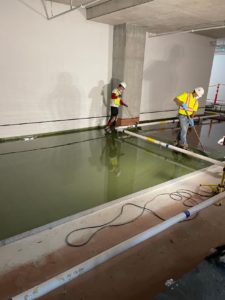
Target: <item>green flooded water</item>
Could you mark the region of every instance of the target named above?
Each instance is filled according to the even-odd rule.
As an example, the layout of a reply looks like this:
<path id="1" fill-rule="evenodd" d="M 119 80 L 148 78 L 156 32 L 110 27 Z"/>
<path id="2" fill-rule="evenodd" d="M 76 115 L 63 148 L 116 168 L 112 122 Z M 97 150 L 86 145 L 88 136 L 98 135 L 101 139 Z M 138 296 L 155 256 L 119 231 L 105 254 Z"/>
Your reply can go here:
<path id="1" fill-rule="evenodd" d="M 113 200 L 186 174 L 209 165 L 209 164 L 159 147 L 134 138 L 123 139 L 117 136 L 105 136 L 102 130 L 89 131 L 39 138 L 26 142 L 22 140 L 0 143 L 0 163 L 1 167 L 0 178 L 1 185 L 0 240 L 4 239 L 29 230 L 46 224 Z"/>

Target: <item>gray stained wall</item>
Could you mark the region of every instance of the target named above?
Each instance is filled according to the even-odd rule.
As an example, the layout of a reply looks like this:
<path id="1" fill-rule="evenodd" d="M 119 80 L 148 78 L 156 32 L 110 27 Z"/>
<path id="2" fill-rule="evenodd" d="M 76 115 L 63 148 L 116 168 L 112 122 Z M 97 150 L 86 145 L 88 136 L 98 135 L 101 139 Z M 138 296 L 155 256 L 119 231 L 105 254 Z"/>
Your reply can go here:
<path id="1" fill-rule="evenodd" d="M 205 94 L 199 101 L 200 105 L 199 114 L 204 113 L 204 110 L 211 71 L 214 54 L 214 48 L 211 43 L 212 39 L 207 37 L 189 33 L 175 34 L 164 36 L 151 38 L 146 34 L 146 42 L 144 63 L 141 105 L 141 120 L 151 120 L 165 118 L 175 117 L 177 109 L 173 99 L 178 95 L 184 91 L 192 91 L 195 87 L 202 86 L 205 90 Z"/>
<path id="2" fill-rule="evenodd" d="M 184 90 L 189 90 L 201 84 L 207 91 L 214 49 L 210 44 L 211 39 L 193 34 L 175 35 L 153 38 L 144 37 L 146 28 L 135 25 L 117 25 L 126 27 L 126 32 L 122 40 L 117 37 L 113 39 L 113 26 L 85 20 L 84 10 L 79 9 L 47 22 L 42 5 L 35 0 L 30 0 L 29 6 L 20 1 L 13 4 L 9 2 L 1 2 L 0 7 L 1 26 L 0 31 L 0 37 L 3 42 L 1 50 L 0 65 L 1 96 L 0 101 L 1 111 L 0 138 L 99 126 L 105 125 L 110 101 L 111 84 L 112 78 L 128 81 L 128 88 L 124 96 L 134 117 L 140 116 L 141 120 L 155 119 L 171 117 L 176 115 L 176 108 L 171 99 Z M 61 11 L 65 4 L 53 3 L 53 13 Z M 122 56 L 120 60 L 116 62 L 112 49 L 118 49 Z M 122 114 L 122 118 L 128 118 L 125 108 Z"/>

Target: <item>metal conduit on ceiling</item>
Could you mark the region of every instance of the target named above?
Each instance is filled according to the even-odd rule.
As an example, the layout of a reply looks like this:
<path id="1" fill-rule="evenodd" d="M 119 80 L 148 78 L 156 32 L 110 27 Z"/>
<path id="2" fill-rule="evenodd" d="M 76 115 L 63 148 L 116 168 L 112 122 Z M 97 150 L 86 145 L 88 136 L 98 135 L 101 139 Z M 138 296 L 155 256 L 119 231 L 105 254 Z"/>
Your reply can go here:
<path id="1" fill-rule="evenodd" d="M 80 8 L 85 9 L 90 7 L 93 6 L 99 2 L 101 2 L 104 0 L 96 0 L 90 1 L 85 4 L 82 4 L 82 1 L 81 4 L 77 5 L 74 6 L 74 0 L 55 1 L 53 0 L 41 0 L 41 1 L 43 5 L 47 20 L 50 20 L 62 15 Z M 69 9 L 62 12 L 54 15 L 53 12 L 53 8 L 52 10 L 53 4 L 54 2 L 69 5 L 70 8 Z M 46 3 L 47 3 L 50 2 L 51 16 L 49 16 L 49 15 Z M 108 2 L 109 0 L 105 1 L 103 2 Z"/>

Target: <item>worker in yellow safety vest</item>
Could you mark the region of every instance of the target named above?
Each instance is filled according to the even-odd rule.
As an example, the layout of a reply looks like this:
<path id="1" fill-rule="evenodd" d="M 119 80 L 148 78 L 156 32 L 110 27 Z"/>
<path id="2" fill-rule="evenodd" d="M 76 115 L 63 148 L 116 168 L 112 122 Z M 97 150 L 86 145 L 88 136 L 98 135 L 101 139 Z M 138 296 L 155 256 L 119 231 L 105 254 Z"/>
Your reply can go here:
<path id="1" fill-rule="evenodd" d="M 126 107 L 128 107 L 128 106 L 122 99 L 122 95 L 124 90 L 126 89 L 127 85 L 125 82 L 121 82 L 117 88 L 113 89 L 111 97 L 111 115 L 106 127 L 105 126 L 105 130 L 107 133 L 111 133 L 115 129 L 116 123 L 118 116 L 119 109 L 120 105 L 122 105 Z"/>
<path id="2" fill-rule="evenodd" d="M 198 109 L 199 103 L 198 104 L 198 99 L 204 95 L 204 89 L 201 87 L 197 87 L 191 92 L 185 92 L 176 97 L 174 100 L 178 107 L 178 113 L 180 124 L 180 130 L 178 134 L 177 139 L 174 144 L 175 145 L 187 150 L 188 149 L 187 138 L 187 133 L 189 126 L 192 127 L 194 126 L 194 120 L 193 118 Z"/>

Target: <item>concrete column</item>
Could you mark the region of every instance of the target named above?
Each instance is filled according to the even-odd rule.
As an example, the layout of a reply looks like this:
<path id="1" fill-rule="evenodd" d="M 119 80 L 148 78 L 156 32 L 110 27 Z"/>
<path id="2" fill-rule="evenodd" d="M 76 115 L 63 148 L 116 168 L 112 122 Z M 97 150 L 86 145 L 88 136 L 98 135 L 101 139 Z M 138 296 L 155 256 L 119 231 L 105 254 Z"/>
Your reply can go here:
<path id="1" fill-rule="evenodd" d="M 141 94 L 143 73 L 144 53 L 145 48 L 146 32 L 145 28 L 136 25 L 128 24 L 122 24 L 114 26 L 113 47 L 113 57 L 112 80 L 112 88 L 116 87 L 120 81 L 125 81 L 127 84 L 127 88 L 124 94 L 123 98 L 129 107 L 127 108 L 123 107 L 120 111 L 118 122 L 119 125 L 127 125 L 134 124 L 139 121 L 139 117 L 141 100 Z"/>

